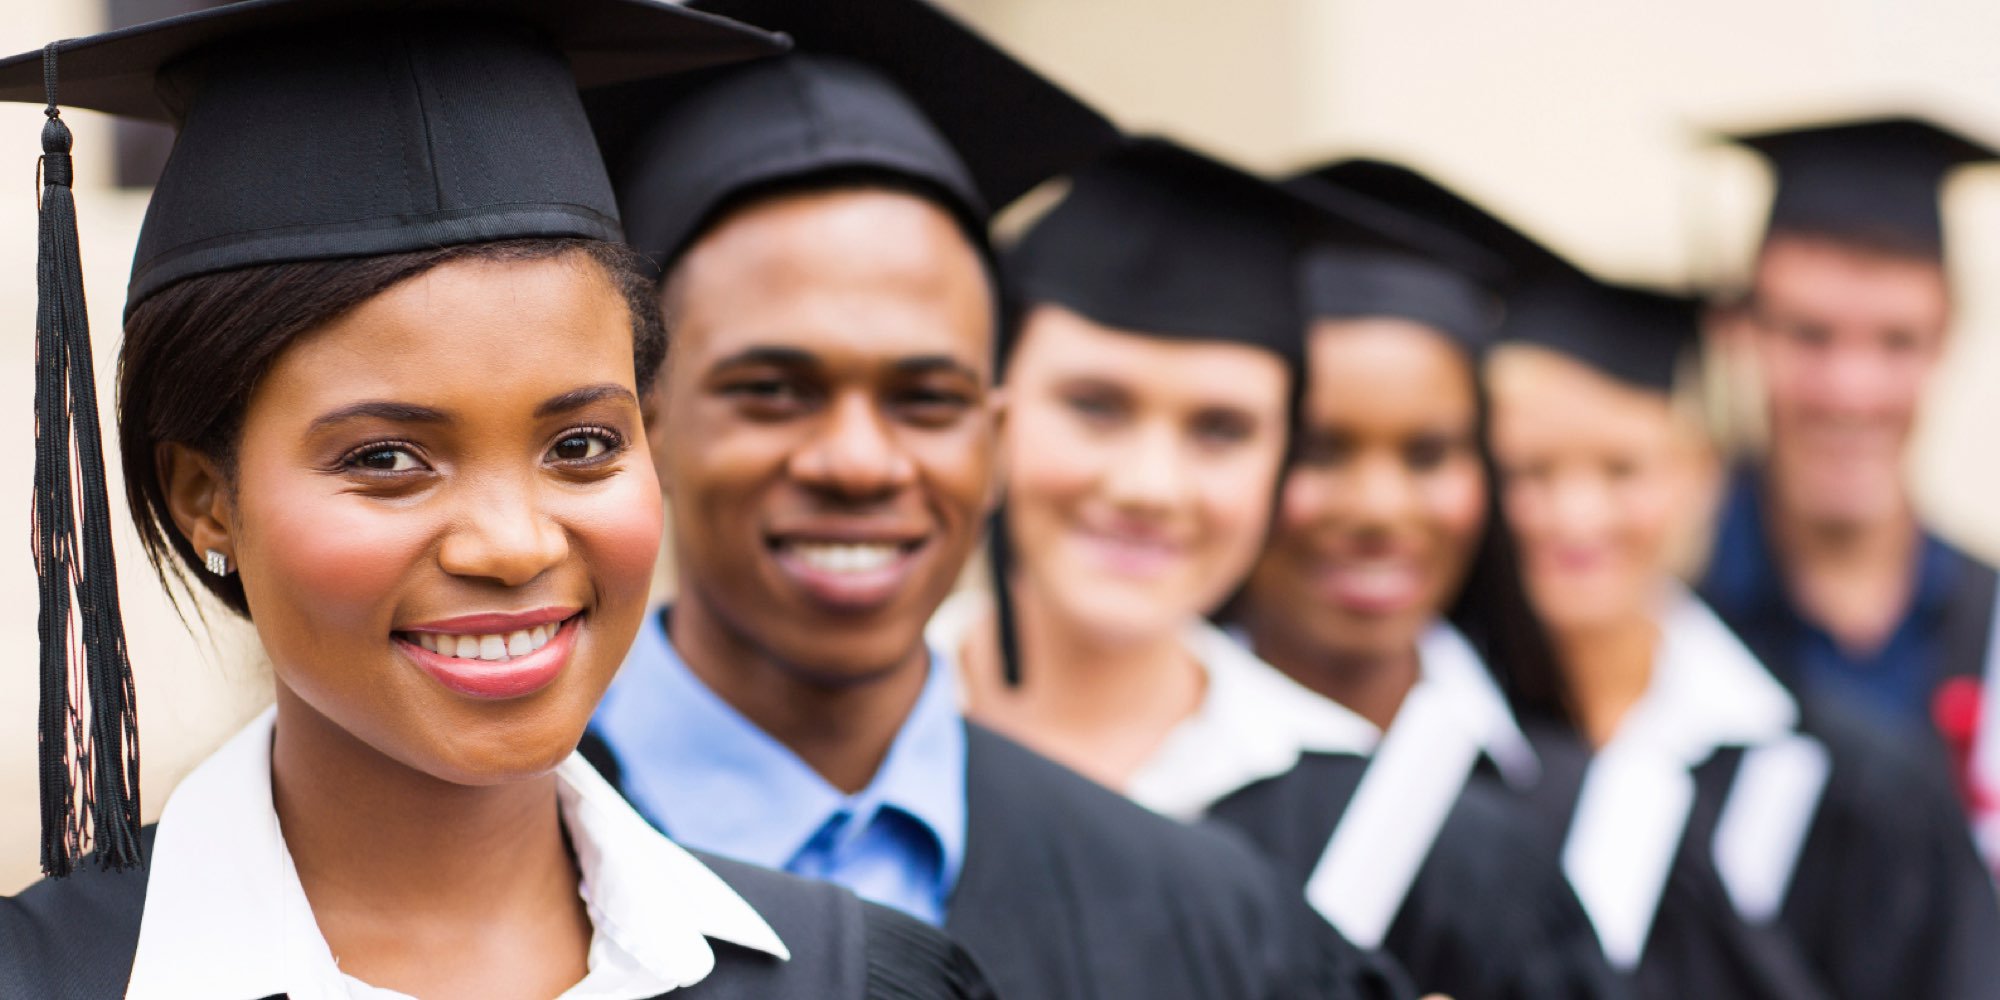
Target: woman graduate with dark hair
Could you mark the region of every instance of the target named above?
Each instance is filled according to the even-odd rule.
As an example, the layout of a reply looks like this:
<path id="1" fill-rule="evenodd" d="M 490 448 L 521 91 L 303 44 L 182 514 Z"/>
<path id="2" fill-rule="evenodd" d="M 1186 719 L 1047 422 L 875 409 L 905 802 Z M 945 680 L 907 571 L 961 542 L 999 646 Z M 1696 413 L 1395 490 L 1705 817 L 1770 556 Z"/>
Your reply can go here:
<path id="1" fill-rule="evenodd" d="M 643 617 L 661 517 L 639 401 L 665 344 L 656 311 L 620 237 L 615 206 L 576 87 L 770 53 L 771 36 L 648 0 L 424 4 L 257 0 L 77 40 L 0 62 L 0 99 L 46 102 L 35 522 L 42 584 L 44 865 L 53 877 L 0 904 L 0 995 L 12 997 L 379 997 L 950 996 L 984 989 L 961 955 L 933 931 L 842 892 L 691 854 L 656 834 L 572 751 Z M 198 587 L 253 626 L 274 668 L 276 704 L 201 765 L 173 794 L 157 827 L 139 829 L 131 679 L 116 600 L 69 183 L 68 135 L 58 104 L 174 122 L 180 136 L 145 217 L 128 296 L 118 402 L 124 480 L 142 542 L 163 579 Z"/>
<path id="2" fill-rule="evenodd" d="M 1487 254 L 1465 264 L 1407 253 L 1322 246 L 1307 252 L 1300 275 L 1308 315 L 1307 386 L 1291 463 L 1282 485 L 1269 541 L 1225 618 L 1260 657 L 1310 693 L 1352 709 L 1384 732 L 1368 759 L 1300 747 L 1297 763 L 1278 775 L 1253 775 L 1208 805 L 1208 815 L 1241 829 L 1305 884 L 1310 898 L 1353 939 L 1386 946 L 1424 987 L 1463 998 L 1601 996 L 1620 992 L 1585 916 L 1515 793 L 1533 788 L 1540 768 L 1488 663 L 1546 662 L 1549 649 L 1528 605 L 1498 505 L 1478 365 L 1499 320 L 1500 261 Z M 1374 161 L 1349 161 L 1292 182 L 1295 190 L 1379 194 L 1398 209 L 1411 208 L 1407 227 L 1456 211 L 1451 230 L 1490 251 L 1514 237 L 1512 229 L 1412 171 Z"/>
<path id="3" fill-rule="evenodd" d="M 1553 634 L 1558 670 L 1538 686 L 1558 696 L 1521 710 L 1545 770 L 1531 801 L 1563 846 L 1564 864 L 1612 959 L 1646 997 L 1992 998 L 2000 987 L 2000 914 L 1949 787 L 1922 752 L 1785 689 L 1712 611 L 1672 578 L 1679 534 L 1689 531 L 1718 470 L 1681 373 L 1698 335 L 1699 303 L 1686 297 L 1600 283 L 1553 258 L 1541 276 L 1510 298 L 1504 341 L 1489 367 L 1495 402 L 1495 442 L 1529 593 Z"/>

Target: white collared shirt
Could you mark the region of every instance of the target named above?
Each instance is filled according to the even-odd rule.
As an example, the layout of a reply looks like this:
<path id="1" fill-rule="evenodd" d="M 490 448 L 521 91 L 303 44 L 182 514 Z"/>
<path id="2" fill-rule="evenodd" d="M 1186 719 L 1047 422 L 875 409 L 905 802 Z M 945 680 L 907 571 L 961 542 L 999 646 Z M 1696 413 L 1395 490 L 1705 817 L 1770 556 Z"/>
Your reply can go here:
<path id="1" fill-rule="evenodd" d="M 1700 764 L 1724 746 L 1753 746 L 1789 735 L 1799 723 L 1797 701 L 1709 607 L 1677 583 L 1667 586 L 1658 623 L 1660 638 L 1648 687 L 1620 723 L 1604 749 L 1643 746 L 1669 755 L 1690 768 Z"/>
<path id="2" fill-rule="evenodd" d="M 295 1000 L 408 1000 L 403 994 L 369 985 L 343 973 L 318 928 L 281 831 L 271 794 L 270 748 L 276 713 L 264 712 L 187 777 L 170 797 L 158 827 L 128 997 L 132 1000 L 250 1000 L 283 993 Z M 579 889 L 593 927 L 586 977 L 557 1000 L 638 1000 L 695 984 L 715 968 L 709 937 L 788 959 L 790 953 L 762 917 L 702 862 L 650 828 L 581 757 L 573 754 L 557 768 L 558 797 L 582 877 Z"/>

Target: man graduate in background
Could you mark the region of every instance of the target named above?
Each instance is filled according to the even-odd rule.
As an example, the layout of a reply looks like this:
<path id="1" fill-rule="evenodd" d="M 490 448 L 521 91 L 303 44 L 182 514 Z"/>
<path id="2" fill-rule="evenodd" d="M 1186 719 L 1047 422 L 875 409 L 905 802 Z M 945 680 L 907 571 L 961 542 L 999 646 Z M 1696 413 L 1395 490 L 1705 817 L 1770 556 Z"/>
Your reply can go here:
<path id="1" fill-rule="evenodd" d="M 1770 667 L 1793 687 L 1845 699 L 1897 726 L 1936 729 L 1979 825 L 2000 786 L 2000 710 L 1981 710 L 1994 673 L 1989 665 L 1996 592 L 1994 569 L 1929 532 L 1918 518 L 1904 474 L 1923 395 L 1947 346 L 1952 314 L 1939 189 L 1953 169 L 1997 157 L 1988 145 L 1915 117 L 1892 117 L 1731 136 L 1766 157 L 1776 170 L 1776 196 L 1747 297 L 1722 328 L 1756 360 L 1766 408 L 1769 447 L 1756 465 L 1740 471 L 1724 508 L 1702 592 Z M 1989 863 L 2000 856 L 2000 831 L 1982 837 Z"/>

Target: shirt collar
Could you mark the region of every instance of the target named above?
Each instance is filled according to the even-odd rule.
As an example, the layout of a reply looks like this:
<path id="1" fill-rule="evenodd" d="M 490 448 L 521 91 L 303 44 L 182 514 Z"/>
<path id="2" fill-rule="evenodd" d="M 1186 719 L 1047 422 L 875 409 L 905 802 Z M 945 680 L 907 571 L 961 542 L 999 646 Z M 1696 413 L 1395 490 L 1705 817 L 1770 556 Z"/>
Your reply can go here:
<path id="1" fill-rule="evenodd" d="M 1126 791 L 1133 799 L 1161 813 L 1181 819 L 1196 818 L 1219 800 L 1243 787 L 1291 771 L 1304 753 L 1367 755 L 1381 739 L 1380 730 L 1351 710 L 1298 684 L 1222 631 L 1202 620 L 1188 626 L 1183 643 L 1206 674 L 1206 691 L 1195 712 L 1174 728 L 1147 762 L 1131 777 Z"/>
<path id="2" fill-rule="evenodd" d="M 1419 637 L 1418 650 L 1422 683 L 1432 686 L 1470 733 L 1510 787 L 1523 790 L 1540 780 L 1540 763 L 1482 657 L 1460 631 L 1448 623 L 1439 620 Z"/>
<path id="3" fill-rule="evenodd" d="M 964 861 L 966 835 L 965 738 L 953 675 L 933 658 L 925 685 L 870 785 L 852 797 L 842 794 L 788 748 L 732 707 L 691 672 L 673 646 L 660 616 L 650 616 L 592 722 L 618 752 L 624 787 L 641 813 L 682 842 L 768 867 L 784 869 L 837 810 L 847 809 L 860 817 L 878 807 L 892 807 L 918 821 L 937 839 L 944 863 L 942 885 L 953 886 Z"/>
<path id="4" fill-rule="evenodd" d="M 276 709 L 267 709 L 185 779 L 170 797 L 160 820 L 150 864 L 147 896 L 127 996 L 136 1000 L 195 996 L 241 1000 L 286 993 L 298 1000 L 348 996 L 345 981 L 314 919 L 285 844 L 271 796 L 270 749 Z M 573 755 L 557 768 L 558 797 L 583 878 L 580 888 L 593 922 L 588 995 L 649 997 L 702 980 L 715 966 L 708 937 L 789 959 L 788 949 L 751 906 L 691 855 L 650 829 L 580 757 Z"/>
<path id="5" fill-rule="evenodd" d="M 1650 745 L 1667 751 L 1688 764 L 1697 764 L 1721 746 L 1758 744 L 1784 736 L 1798 724 L 1797 702 L 1742 642 L 1703 603 L 1677 584 L 1670 584 L 1665 594 L 1659 624 L 1661 637 L 1649 686 L 1612 738 L 1621 745 Z"/>

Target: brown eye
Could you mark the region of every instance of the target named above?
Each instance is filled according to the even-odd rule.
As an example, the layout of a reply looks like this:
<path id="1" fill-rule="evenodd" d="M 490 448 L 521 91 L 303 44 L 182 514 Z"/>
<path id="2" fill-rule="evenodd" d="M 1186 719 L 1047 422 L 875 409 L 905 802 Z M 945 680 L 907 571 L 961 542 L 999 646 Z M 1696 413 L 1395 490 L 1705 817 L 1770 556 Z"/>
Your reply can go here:
<path id="1" fill-rule="evenodd" d="M 372 473 L 397 473 L 415 471 L 424 468 L 423 464 L 410 449 L 402 445 L 390 444 L 379 444 L 365 447 L 350 453 L 342 462 L 346 467 Z"/>
<path id="2" fill-rule="evenodd" d="M 549 450 L 549 458 L 554 461 L 568 463 L 584 462 L 598 458 L 609 452 L 614 444 L 601 432 L 579 431 L 563 436 Z"/>

